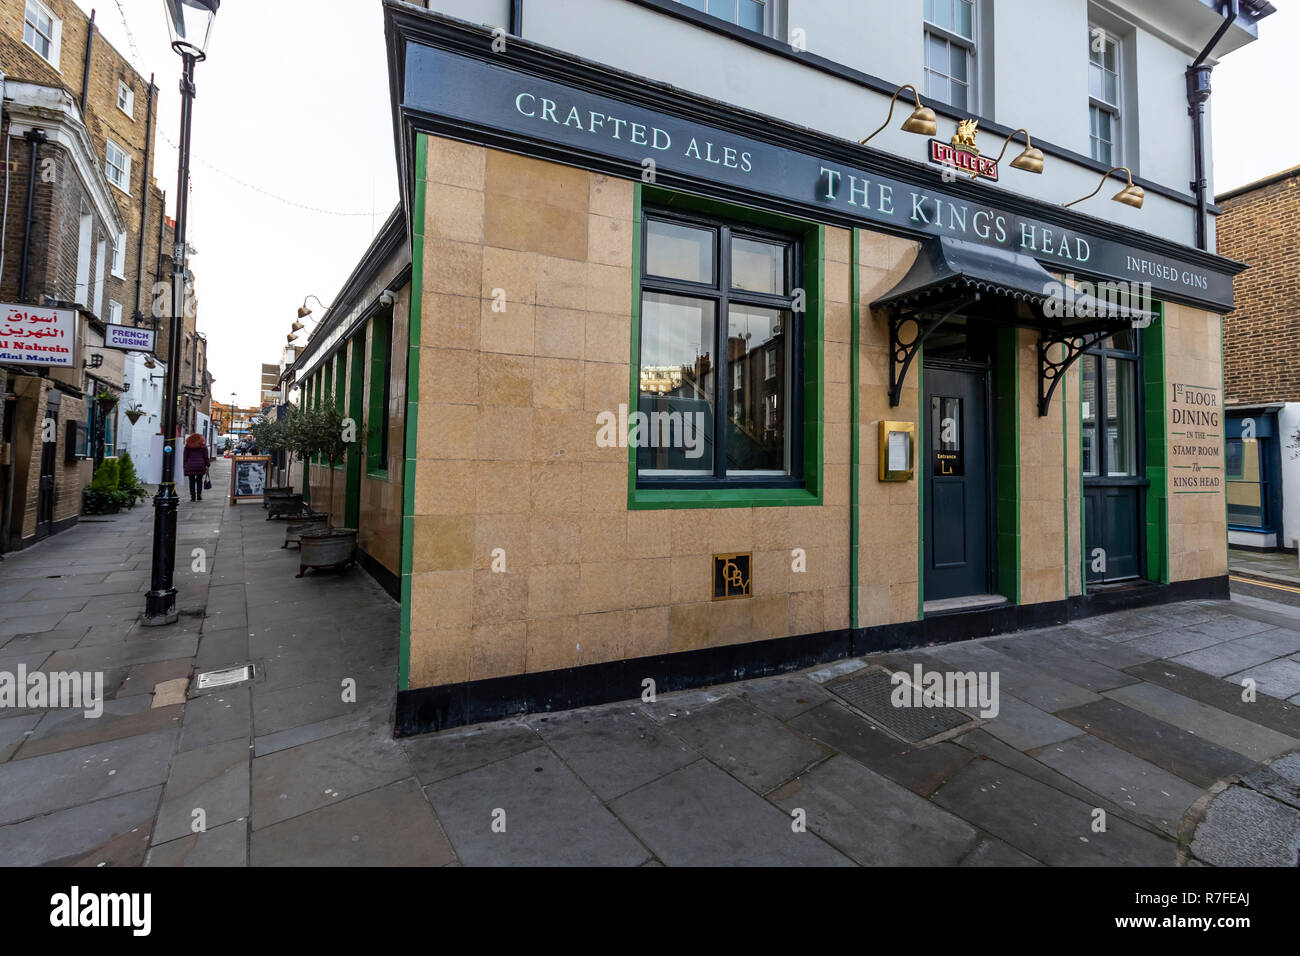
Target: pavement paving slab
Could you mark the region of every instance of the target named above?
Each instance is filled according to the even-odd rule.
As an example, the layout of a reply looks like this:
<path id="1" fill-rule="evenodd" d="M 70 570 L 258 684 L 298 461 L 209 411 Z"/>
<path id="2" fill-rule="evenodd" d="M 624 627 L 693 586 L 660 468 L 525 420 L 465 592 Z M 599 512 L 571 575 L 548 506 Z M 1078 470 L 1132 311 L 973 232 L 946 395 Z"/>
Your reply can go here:
<path id="1" fill-rule="evenodd" d="M 1154 684 L 1142 683 L 1106 692 L 1109 697 L 1159 720 L 1169 723 L 1258 761 L 1287 751 L 1300 744 L 1299 740 L 1234 715 L 1220 711 L 1198 701 Z"/>
<path id="2" fill-rule="evenodd" d="M 923 796 L 931 794 L 953 774 L 973 758 L 971 753 L 949 742 L 942 742 L 921 748 L 900 740 L 837 701 L 830 701 L 791 720 L 791 727 L 862 764 L 879 774 Z"/>
<path id="3" fill-rule="evenodd" d="M 411 762 L 415 773 L 422 783 L 431 784 L 462 774 L 543 746 L 543 740 L 533 728 L 519 721 L 515 720 L 454 729 L 435 734 L 423 735 L 402 739 L 401 743 Z"/>
<path id="4" fill-rule="evenodd" d="M 980 842 L 960 863 L 960 867 L 1040 867 L 1044 865 L 997 838 L 985 836 Z"/>
<path id="5" fill-rule="evenodd" d="M 202 832 L 194 833 L 167 843 L 153 846 L 149 849 L 144 865 L 151 867 L 243 867 L 248 865 L 248 832 L 246 820 L 238 820 Z"/>
<path id="6" fill-rule="evenodd" d="M 830 749 L 789 728 L 774 718 L 757 710 L 737 697 L 691 714 L 672 724 L 672 730 L 679 738 L 758 793 L 765 793 L 830 755 Z"/>
<path id="7" fill-rule="evenodd" d="M 1093 830 L 1096 807 L 992 761 L 974 761 L 962 770 L 934 796 L 934 802 L 982 829 L 1050 865 L 1079 866 L 1173 866 L 1176 861 L 1176 844 L 1113 815 L 1107 815 L 1105 833 Z"/>
<path id="8" fill-rule="evenodd" d="M 443 866 L 456 860 L 454 852 L 416 780 L 408 778 L 254 832 L 250 847 L 251 866 L 396 866 L 400 867 Z"/>
<path id="9" fill-rule="evenodd" d="M 514 866 L 637 866 L 651 858 L 645 847 L 554 753 L 544 747 L 520 753 L 428 786 L 425 791 L 460 862 L 466 865 Z"/>
<path id="10" fill-rule="evenodd" d="M 986 732 L 1018 750 L 1025 751 L 1063 740 L 1085 732 L 1061 719 L 1015 697 L 1003 690 L 999 694 L 999 711 L 997 716 L 981 725 Z"/>
<path id="11" fill-rule="evenodd" d="M 249 748 L 246 739 L 234 739 L 177 754 L 172 764 L 162 802 L 154 825 L 153 842 L 163 843 L 180 838 L 193 831 L 194 826 L 212 828 L 249 817 Z"/>
<path id="12" fill-rule="evenodd" d="M 603 801 L 608 801 L 698 759 L 700 754 L 687 746 L 667 727 L 629 707 L 625 709 L 588 709 L 530 717 L 524 721 Z"/>
<path id="13" fill-rule="evenodd" d="M 12 760 L 0 765 L 0 824 L 16 822 L 126 792 L 157 786 L 165 781 L 178 730 L 170 729 L 22 760 Z"/>
<path id="14" fill-rule="evenodd" d="M 793 818 L 708 761 L 702 759 L 617 799 L 609 807 L 667 866 L 853 866 L 853 861 L 821 839 L 814 831 L 794 832 Z"/>
<path id="15" fill-rule="evenodd" d="M 770 793 L 769 799 L 788 813 L 803 810 L 808 828 L 841 852 L 864 866 L 951 866 L 961 861 L 972 849 L 978 836 L 973 826 L 845 756 L 837 755 Z"/>
<path id="16" fill-rule="evenodd" d="M 273 824 L 411 775 L 411 768 L 401 748 L 388 734 L 366 730 L 356 730 L 253 759 L 251 819 L 254 830 Z"/>
<path id="17" fill-rule="evenodd" d="M 1061 718 L 1085 730 L 1094 737 L 1107 742 L 1206 790 L 1218 781 L 1242 772 L 1255 764 L 1250 758 L 1114 700 L 1103 700 L 1059 713 Z"/>
<path id="18" fill-rule="evenodd" d="M 153 786 L 80 804 L 42 815 L 8 826 L 0 826 L 0 866 L 33 866 L 72 862 L 123 835 L 136 844 L 141 859 L 147 849 L 151 822 L 162 792 L 162 786 Z"/>
<path id="19" fill-rule="evenodd" d="M 1258 691 L 1278 699 L 1288 699 L 1300 693 L 1300 662 L 1284 658 L 1248 668 L 1230 676 L 1228 679 L 1240 685 L 1247 680 L 1253 680 Z"/>
<path id="20" fill-rule="evenodd" d="M 1146 684 L 1162 687 L 1205 704 L 1209 707 L 1269 728 L 1291 737 L 1300 739 L 1300 707 L 1271 698 L 1265 695 L 1248 702 L 1242 699 L 1243 688 L 1238 684 L 1222 680 L 1170 661 L 1160 661 L 1127 668 L 1128 672 L 1142 679 Z"/>
<path id="21" fill-rule="evenodd" d="M 1177 838 L 1183 816 L 1203 792 L 1201 788 L 1115 746 L 1090 735 L 1084 735 L 1042 749 L 1033 755 L 1041 762 L 1098 794 L 1132 810 L 1153 823 L 1172 837 Z"/>

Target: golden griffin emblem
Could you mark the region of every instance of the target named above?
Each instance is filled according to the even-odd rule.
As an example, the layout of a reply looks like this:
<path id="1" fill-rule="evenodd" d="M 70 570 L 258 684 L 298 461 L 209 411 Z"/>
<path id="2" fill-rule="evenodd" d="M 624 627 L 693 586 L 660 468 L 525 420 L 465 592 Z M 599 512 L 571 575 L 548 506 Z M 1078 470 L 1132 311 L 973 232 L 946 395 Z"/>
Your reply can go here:
<path id="1" fill-rule="evenodd" d="M 978 131 L 978 120 L 974 119 L 962 120 L 958 125 L 957 130 L 951 141 L 952 146 L 979 155 L 979 150 L 976 144 L 976 138 Z"/>

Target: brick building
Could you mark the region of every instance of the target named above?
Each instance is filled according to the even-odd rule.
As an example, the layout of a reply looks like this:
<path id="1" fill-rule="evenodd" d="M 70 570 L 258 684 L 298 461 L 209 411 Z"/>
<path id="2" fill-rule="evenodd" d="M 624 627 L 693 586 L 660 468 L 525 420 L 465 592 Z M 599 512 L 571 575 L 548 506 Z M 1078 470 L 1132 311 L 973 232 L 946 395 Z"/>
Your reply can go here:
<path id="1" fill-rule="evenodd" d="M 1230 539 L 1238 546 L 1294 549 L 1300 536 L 1300 382 L 1300 226 L 1300 170 L 1298 166 L 1216 197 L 1223 211 L 1218 221 L 1219 253 L 1252 266 L 1236 279 L 1237 310 L 1226 320 L 1224 334 L 1224 373 L 1227 426 L 1228 510 Z"/>
<path id="2" fill-rule="evenodd" d="M 103 346 L 107 323 L 154 327 L 159 343 L 167 342 L 171 237 L 164 214 L 165 196 L 151 176 L 156 150 L 156 86 L 99 34 L 94 21 L 71 0 L 0 0 L 0 78 L 4 103 L 0 127 L 6 157 L 4 189 L 5 230 L 0 255 L 0 303 L 56 307 L 76 313 L 73 351 L 61 365 L 14 361 L 8 370 L 5 400 L 15 408 L 5 416 L 11 473 L 2 477 L 13 493 L 4 495 L 0 548 L 21 547 L 76 520 L 80 507 L 80 490 L 91 474 L 90 462 L 138 444 L 135 428 L 157 428 L 157 419 L 147 416 L 134 426 L 120 411 L 133 406 L 124 353 Z M 211 393 L 205 348 L 188 308 L 184 383 L 193 386 L 183 397 L 182 426 L 193 428 Z M 49 428 L 27 431 L 57 408 L 54 449 L 45 449 Z M 116 405 L 98 405 L 87 398 L 106 393 L 118 400 Z M 165 343 L 157 355 L 169 360 Z"/>

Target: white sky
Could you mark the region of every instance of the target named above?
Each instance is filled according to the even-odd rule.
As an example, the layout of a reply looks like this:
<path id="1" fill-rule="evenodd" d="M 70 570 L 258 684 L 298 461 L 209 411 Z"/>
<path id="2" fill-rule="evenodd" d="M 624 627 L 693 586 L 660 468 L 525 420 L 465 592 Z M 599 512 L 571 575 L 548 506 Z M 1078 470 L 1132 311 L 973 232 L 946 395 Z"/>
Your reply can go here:
<path id="1" fill-rule="evenodd" d="M 297 307 L 309 293 L 329 303 L 398 199 L 381 7 L 378 0 L 225 0 L 217 17 L 208 59 L 197 68 L 189 239 L 198 251 L 192 262 L 199 302 L 198 327 L 207 337 L 215 398 L 228 402 L 233 391 L 244 406 L 258 400 L 261 362 L 277 362 Z M 1280 12 L 1261 23 L 1261 40 L 1225 58 L 1214 74 L 1213 108 L 1216 191 L 1221 192 L 1300 164 L 1300 124 L 1292 121 L 1284 95 L 1300 43 L 1300 15 L 1287 0 L 1276 0 Z M 154 71 L 160 96 L 155 174 L 173 212 L 176 187 L 180 58 L 171 51 L 159 0 L 76 0 L 83 9 L 97 8 L 97 27 L 145 76 Z M 304 210 L 232 181 L 223 172 L 292 202 L 361 216 L 339 216 Z M 1190 150 L 1190 130 L 1186 141 L 1169 147 Z M 314 301 L 315 319 L 324 312 Z M 130 45 L 124 20 L 136 42 Z"/>
<path id="2" fill-rule="evenodd" d="M 197 251 L 192 260 L 198 300 L 198 329 L 207 336 L 215 399 L 225 402 L 234 390 L 243 406 L 260 400 L 260 363 L 278 361 L 297 308 L 309 293 L 329 304 L 398 200 L 381 7 L 377 0 L 224 0 L 217 15 L 207 60 L 197 64 L 188 238 Z M 177 180 L 181 58 L 171 50 L 160 0 L 76 0 L 84 10 L 96 9 L 96 24 L 104 36 L 147 77 L 153 71 L 160 95 L 154 176 L 167 194 L 168 212 L 174 215 Z M 298 208 L 231 181 L 223 172 L 293 202 L 362 216 L 327 215 Z M 325 311 L 313 300 L 314 319 Z M 122 17 L 136 41 L 133 51 Z"/>

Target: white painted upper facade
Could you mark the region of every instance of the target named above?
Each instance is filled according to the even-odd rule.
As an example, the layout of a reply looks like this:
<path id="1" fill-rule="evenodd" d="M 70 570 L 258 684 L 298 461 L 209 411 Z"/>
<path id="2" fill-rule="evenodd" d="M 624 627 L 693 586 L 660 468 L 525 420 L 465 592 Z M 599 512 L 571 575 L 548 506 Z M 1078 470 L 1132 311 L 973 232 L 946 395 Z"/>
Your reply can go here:
<path id="1" fill-rule="evenodd" d="M 1023 146 L 1022 136 L 1007 150 L 1000 183 L 987 186 L 1063 205 L 1094 191 L 1102 177 L 1094 163 L 1129 167 L 1137 178 L 1177 194 L 1183 201 L 1148 187 L 1144 208 L 1134 209 L 1109 200 L 1124 184 L 1118 173 L 1096 197 L 1073 209 L 1190 246 L 1194 244 L 1192 124 L 1187 105 L 1185 71 L 1223 22 L 1212 0 L 692 0 L 523 0 L 522 37 L 581 57 L 848 140 L 858 141 L 884 123 L 890 98 L 863 83 L 862 74 L 896 87 L 909 84 L 958 113 L 1011 129 L 1026 128 L 1047 153 L 1044 173 L 1037 175 L 1009 168 Z M 928 157 L 928 138 L 899 130 L 914 105 L 905 92 L 887 129 L 870 146 L 921 163 Z M 424 0 L 429 9 L 478 24 L 509 27 L 511 0 Z M 1256 39 L 1258 28 L 1240 17 L 1216 47 L 1210 62 Z M 1103 112 L 1114 130 L 1110 153 L 1094 140 L 1095 125 Z M 978 140 L 982 153 L 997 156 L 1005 138 L 985 131 Z M 703 23 L 672 15 L 672 4 L 697 12 L 725 14 Z M 784 53 L 744 40 L 761 21 L 763 36 L 783 46 Z M 940 112 L 937 139 L 952 137 L 957 120 Z M 707 28 L 729 20 L 739 36 Z M 1208 196 L 1214 196 L 1212 164 L 1207 145 Z M 966 84 L 958 95 L 950 78 L 965 72 Z M 945 51 L 948 70 L 935 69 Z M 1207 113 L 1205 143 L 1212 142 Z"/>

